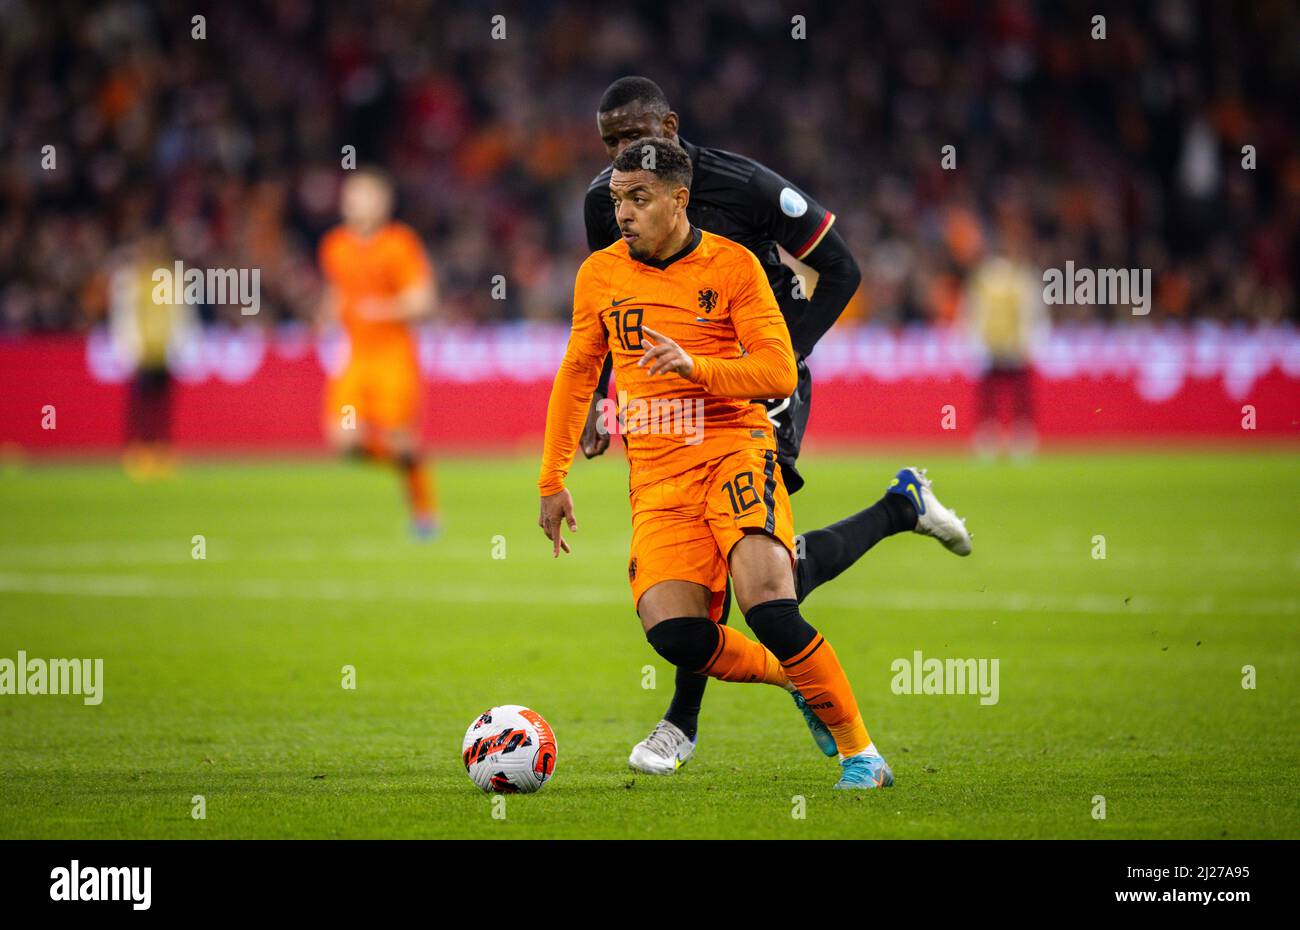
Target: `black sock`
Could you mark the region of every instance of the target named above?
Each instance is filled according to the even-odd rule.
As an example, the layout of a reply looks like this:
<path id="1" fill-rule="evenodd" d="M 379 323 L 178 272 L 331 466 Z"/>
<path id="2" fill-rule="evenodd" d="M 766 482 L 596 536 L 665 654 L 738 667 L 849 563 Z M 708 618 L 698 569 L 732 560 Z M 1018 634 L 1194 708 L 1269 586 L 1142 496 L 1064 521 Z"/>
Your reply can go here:
<path id="1" fill-rule="evenodd" d="M 776 599 L 752 606 L 746 614 L 746 621 L 759 641 L 781 662 L 786 662 L 803 650 L 818 636 L 817 631 L 801 615 L 797 601 L 793 599 Z"/>
<path id="2" fill-rule="evenodd" d="M 796 564 L 796 584 L 798 601 L 802 602 L 816 587 L 835 578 L 859 559 L 880 540 L 896 533 L 912 530 L 916 526 L 917 514 L 913 505 L 904 495 L 887 493 L 870 507 L 827 527 L 803 534 L 803 552 Z"/>
<path id="3" fill-rule="evenodd" d="M 682 730 L 689 739 L 695 739 L 698 729 L 698 720 L 702 699 L 708 680 L 708 676 L 698 674 L 682 667 L 677 667 L 675 679 L 675 691 L 664 718 Z"/>
<path id="4" fill-rule="evenodd" d="M 694 739 L 698 731 L 698 719 L 702 700 L 709 678 L 679 666 L 676 670 L 674 693 L 664 718 L 682 730 L 689 739 Z M 731 599 L 730 582 L 728 578 L 723 605 L 723 612 L 719 624 L 725 625 L 729 615 Z"/>
<path id="5" fill-rule="evenodd" d="M 419 467 L 420 463 L 419 456 L 413 452 L 399 452 L 392 457 L 399 471 L 407 473 Z"/>

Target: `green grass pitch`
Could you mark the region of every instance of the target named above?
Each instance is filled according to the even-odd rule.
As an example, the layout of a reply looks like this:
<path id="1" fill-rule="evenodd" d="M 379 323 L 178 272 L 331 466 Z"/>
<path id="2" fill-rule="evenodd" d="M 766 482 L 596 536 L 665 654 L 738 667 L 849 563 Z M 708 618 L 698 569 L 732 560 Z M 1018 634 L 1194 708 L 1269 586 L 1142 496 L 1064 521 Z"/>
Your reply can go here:
<path id="1" fill-rule="evenodd" d="M 75 696 L 0 695 L 0 837 L 106 838 L 369 837 L 970 837 L 1300 837 L 1299 471 L 1291 452 L 1256 454 L 1128 453 L 1044 456 L 1029 464 L 986 464 L 949 456 L 926 460 L 941 499 L 970 519 L 976 554 L 962 561 L 917 535 L 889 539 L 804 604 L 808 619 L 829 636 L 851 677 L 870 731 L 898 776 L 892 791 L 834 793 L 837 765 L 819 755 L 786 694 L 764 685 L 709 684 L 696 758 L 671 779 L 632 775 L 625 757 L 667 706 L 673 672 L 646 644 L 628 601 L 626 471 L 621 459 L 576 463 L 572 483 L 580 523 L 572 556 L 555 562 L 536 524 L 534 458 L 452 459 L 438 466 L 447 534 L 432 545 L 408 541 L 396 480 L 384 470 L 329 462 L 187 464 L 173 479 L 135 485 L 109 464 L 10 466 L 0 481 L 0 656 L 103 658 L 104 703 L 92 708 Z M 558 773 L 540 794 L 507 798 L 503 820 L 468 780 L 458 757 L 463 730 L 480 711 L 498 703 L 525 703 L 547 716 L 559 739 Z M 899 462 L 878 455 L 805 457 L 809 487 L 794 498 L 797 529 L 821 526 L 875 500 Z M 895 695 L 890 664 L 919 650 L 927 657 L 999 659 L 1000 701 L 985 707 L 972 695 Z M 191 558 L 193 536 L 205 537 L 206 560 Z M 356 667 L 356 689 L 342 688 L 343 666 Z M 206 819 L 191 817 L 194 795 L 205 798 Z M 1243 688 L 1243 666 L 1255 668 L 1256 687 Z M 1094 559 L 1094 536 L 1104 536 L 1106 559 Z"/>

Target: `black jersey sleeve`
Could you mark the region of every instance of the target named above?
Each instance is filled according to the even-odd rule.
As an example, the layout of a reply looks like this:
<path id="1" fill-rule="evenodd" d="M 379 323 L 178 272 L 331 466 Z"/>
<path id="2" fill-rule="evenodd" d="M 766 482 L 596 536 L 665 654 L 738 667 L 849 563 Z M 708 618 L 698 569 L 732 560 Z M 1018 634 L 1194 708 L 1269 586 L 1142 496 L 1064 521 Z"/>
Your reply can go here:
<path id="1" fill-rule="evenodd" d="M 756 164 L 748 186 L 752 222 L 797 259 L 804 260 L 822 241 L 836 218 L 832 213 L 786 179 L 760 164 Z"/>
<path id="2" fill-rule="evenodd" d="M 856 263 L 844 242 L 832 227 L 835 215 L 784 178 L 762 165 L 755 163 L 756 167 L 748 185 L 754 223 L 795 258 L 805 262 L 819 273 L 819 281 L 803 311 L 793 316 L 787 315 L 793 346 L 799 358 L 810 356 L 816 343 L 834 324 L 858 287 L 860 276 Z"/>
<path id="3" fill-rule="evenodd" d="M 811 354 L 815 345 L 834 324 L 856 292 L 861 280 L 861 273 L 853 256 L 836 229 L 828 229 L 819 247 L 806 257 L 806 261 L 820 276 L 804 314 L 789 324 L 792 345 L 799 356 L 805 358 Z"/>
<path id="4" fill-rule="evenodd" d="M 606 170 L 596 177 L 589 188 L 584 203 L 584 217 L 589 250 L 595 252 L 608 246 L 619 238 L 619 232 L 608 184 L 610 171 Z"/>
<path id="5" fill-rule="evenodd" d="M 608 168 L 595 178 L 588 190 L 584 203 L 584 217 L 589 249 L 594 252 L 606 247 L 620 237 L 608 185 L 610 172 Z M 602 399 L 606 396 L 612 370 L 612 355 L 607 355 L 594 393 L 595 399 Z"/>

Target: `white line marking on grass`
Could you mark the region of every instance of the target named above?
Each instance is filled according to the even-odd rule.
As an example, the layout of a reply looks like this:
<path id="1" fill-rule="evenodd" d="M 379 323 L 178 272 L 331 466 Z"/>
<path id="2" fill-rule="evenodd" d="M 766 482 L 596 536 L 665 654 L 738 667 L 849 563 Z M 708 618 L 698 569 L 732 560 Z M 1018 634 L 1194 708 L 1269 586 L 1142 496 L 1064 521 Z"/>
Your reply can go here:
<path id="1" fill-rule="evenodd" d="M 505 603 L 527 605 L 536 604 L 539 594 L 534 585 L 525 586 L 371 582 L 363 581 L 251 579 L 224 581 L 166 579 L 143 575 L 26 574 L 0 572 L 0 591 L 61 596 L 149 598 L 346 601 L 377 602 L 396 600 L 447 603 Z M 841 590 L 815 592 L 809 602 L 812 606 L 856 610 L 871 609 L 942 614 L 969 612 L 1120 615 L 1178 614 L 1182 615 L 1235 614 L 1278 616 L 1300 614 L 1300 598 L 1222 598 L 1204 593 L 1174 601 L 1134 595 L 1126 605 L 1121 595 L 1090 594 L 1073 596 L 1020 591 L 994 592 L 867 591 L 856 593 Z M 631 610 L 629 593 L 622 587 L 548 586 L 544 590 L 548 599 L 558 603 L 620 606 Z"/>
<path id="2" fill-rule="evenodd" d="M 305 537 L 300 538 L 264 539 L 252 544 L 240 539 L 224 539 L 218 535 L 209 537 L 208 563 L 321 562 L 485 562 L 488 558 L 490 539 L 484 539 L 479 547 L 420 544 L 400 537 L 378 537 L 371 539 L 346 539 L 331 543 Z M 82 565 L 152 565 L 187 564 L 192 560 L 190 538 L 186 535 L 172 540 L 79 542 L 0 546 L 0 564 L 54 567 Z"/>
<path id="3" fill-rule="evenodd" d="M 491 540 L 448 540 L 433 544 L 418 544 L 400 535 L 356 538 L 281 537 L 231 538 L 210 535 L 206 562 L 227 564 L 250 563 L 482 563 L 487 559 Z M 173 540 L 110 540 L 0 545 L 0 565 L 11 567 L 133 566 L 187 564 L 192 561 L 189 535 L 182 534 Z M 1109 569 L 1143 576 L 1156 571 L 1194 572 L 1201 577 L 1211 573 L 1237 575 L 1243 572 L 1262 574 L 1300 564 L 1300 553 L 1263 557 L 1251 555 L 1235 559 L 1221 554 L 1205 561 L 1183 557 L 1177 552 L 1145 552 Z M 1016 563 L 1023 571 L 1054 574 L 1061 557 L 1074 549 L 1067 548 L 1054 555 L 1043 547 L 1015 546 L 1000 548 L 999 555 Z M 624 551 L 628 542 L 622 536 L 586 537 L 576 541 L 591 551 Z M 510 558 L 539 564 L 551 561 L 544 544 L 535 549 L 517 550 Z"/>

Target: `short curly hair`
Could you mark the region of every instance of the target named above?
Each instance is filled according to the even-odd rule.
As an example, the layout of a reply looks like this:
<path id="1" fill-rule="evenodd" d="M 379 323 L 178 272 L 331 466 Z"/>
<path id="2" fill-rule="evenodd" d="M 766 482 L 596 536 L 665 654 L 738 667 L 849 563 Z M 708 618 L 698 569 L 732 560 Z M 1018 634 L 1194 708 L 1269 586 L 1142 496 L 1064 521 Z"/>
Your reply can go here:
<path id="1" fill-rule="evenodd" d="M 650 136 L 638 139 L 628 145 L 613 161 L 614 170 L 626 172 L 647 171 L 674 187 L 683 186 L 690 189 L 693 177 L 693 170 L 689 154 L 676 142 L 667 138 Z"/>
<path id="2" fill-rule="evenodd" d="M 662 89 L 650 79 L 639 76 L 624 76 L 613 82 L 604 92 L 598 106 L 598 113 L 605 113 L 617 108 L 633 103 L 640 103 L 649 111 L 660 116 L 666 115 L 671 109 Z"/>

